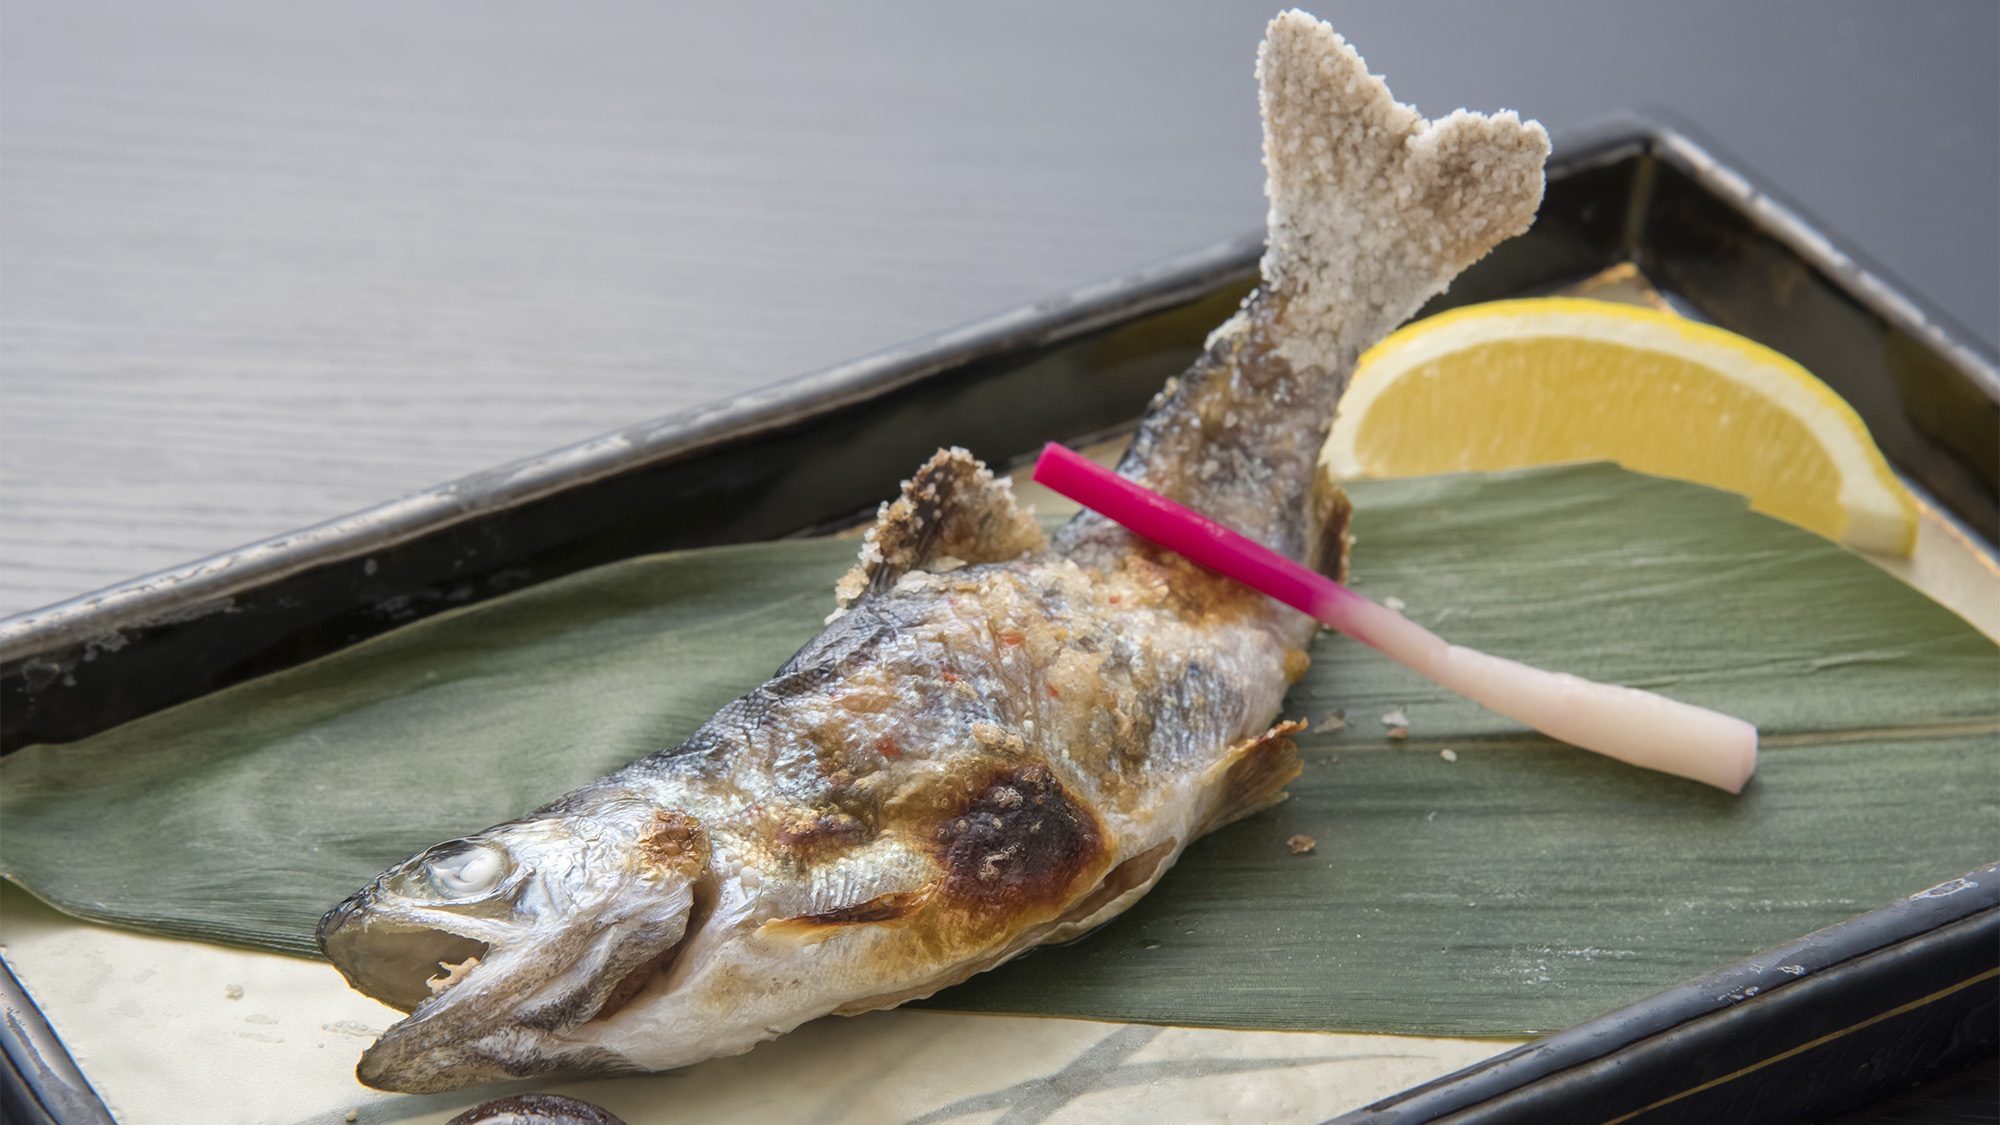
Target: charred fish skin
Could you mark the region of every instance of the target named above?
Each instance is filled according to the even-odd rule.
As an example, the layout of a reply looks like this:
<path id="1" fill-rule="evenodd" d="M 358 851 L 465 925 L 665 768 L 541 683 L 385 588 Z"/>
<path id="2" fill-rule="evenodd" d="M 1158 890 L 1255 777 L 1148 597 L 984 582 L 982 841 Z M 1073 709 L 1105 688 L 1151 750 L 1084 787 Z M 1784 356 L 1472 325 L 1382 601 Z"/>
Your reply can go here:
<path id="1" fill-rule="evenodd" d="M 356 988 L 410 1013 L 363 1055 L 359 1078 L 380 1088 L 429 1093 L 508 1076 L 669 1068 L 742 1051 L 820 1015 L 866 1011 L 927 995 L 1041 943 L 1076 936 L 1130 906 L 1200 834 L 1278 800 L 1299 767 L 1288 724 L 1272 725 L 1316 627 L 1310 620 L 1085 514 L 1048 540 L 981 463 L 953 448 L 925 463 L 870 527 L 826 629 L 764 684 L 720 711 L 682 745 L 661 750 L 519 819 L 414 856 L 330 911 L 320 926 L 321 947 Z M 1156 399 L 1119 470 L 1288 554 L 1335 573 L 1345 564 L 1345 498 L 1314 480 L 1318 449 L 1355 358 L 1489 247 L 1527 227 L 1539 203 L 1546 134 L 1511 115 L 1456 114 L 1432 124 L 1397 102 L 1327 25 L 1295 11 L 1274 19 L 1259 57 L 1272 213 L 1263 289 L 1211 337 L 1205 355 Z"/>

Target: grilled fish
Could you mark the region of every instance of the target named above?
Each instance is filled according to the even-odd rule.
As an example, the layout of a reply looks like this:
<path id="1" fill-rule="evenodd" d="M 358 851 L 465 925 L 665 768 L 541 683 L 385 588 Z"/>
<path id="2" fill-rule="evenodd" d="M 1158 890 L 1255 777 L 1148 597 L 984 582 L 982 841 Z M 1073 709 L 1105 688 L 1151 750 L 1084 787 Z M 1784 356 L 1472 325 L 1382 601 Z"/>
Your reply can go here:
<path id="1" fill-rule="evenodd" d="M 692 736 L 511 822 L 432 848 L 389 870 L 323 917 L 319 944 L 355 988 L 409 1013 L 364 1054 L 357 1073 L 373 1087 L 427 1093 L 509 1076 L 670 1068 L 745 1050 L 818 1016 L 888 1007 L 935 992 L 1039 944 L 1075 937 L 1129 907 L 1203 833 L 1277 801 L 1300 765 L 1279 705 L 1306 665 L 1315 622 L 1084 513 L 1050 539 L 981 463 L 955 448 L 931 457 L 875 519 L 827 627 L 764 684 L 720 711 Z M 1317 451 L 1355 358 L 1496 243 L 1525 229 L 1540 202 L 1546 133 L 1511 113 L 1426 120 L 1399 103 L 1328 26 L 1293 11 L 1273 20 L 1259 58 L 1270 215 L 1262 288 L 1210 339 L 1204 355 L 1156 398 L 1118 471 L 1291 556 L 1339 575 L 1346 559 L 1344 496 L 1314 482 Z"/>

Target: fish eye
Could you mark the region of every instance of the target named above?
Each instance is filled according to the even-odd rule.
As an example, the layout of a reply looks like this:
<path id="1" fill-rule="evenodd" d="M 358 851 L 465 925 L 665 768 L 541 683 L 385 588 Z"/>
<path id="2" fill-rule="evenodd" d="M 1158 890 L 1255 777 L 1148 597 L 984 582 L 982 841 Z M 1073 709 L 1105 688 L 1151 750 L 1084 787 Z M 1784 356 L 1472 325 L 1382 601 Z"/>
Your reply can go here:
<path id="1" fill-rule="evenodd" d="M 492 845 L 461 840 L 437 846 L 427 852 L 411 874 L 419 877 L 410 880 L 411 888 L 423 897 L 446 901 L 461 901 L 485 895 L 499 886 L 511 868 L 509 858 L 503 850 Z"/>

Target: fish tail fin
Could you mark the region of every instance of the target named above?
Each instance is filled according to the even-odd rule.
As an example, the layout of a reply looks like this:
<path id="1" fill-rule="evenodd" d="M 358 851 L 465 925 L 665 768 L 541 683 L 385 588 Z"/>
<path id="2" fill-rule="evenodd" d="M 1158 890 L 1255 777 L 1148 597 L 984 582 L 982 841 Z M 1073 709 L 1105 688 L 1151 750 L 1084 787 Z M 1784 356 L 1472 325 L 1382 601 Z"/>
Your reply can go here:
<path id="1" fill-rule="evenodd" d="M 1258 58 L 1269 210 L 1267 250 L 1262 262 L 1264 289 L 1287 303 L 1282 351 L 1294 365 L 1346 370 L 1362 351 L 1390 332 L 1498 243 L 1528 229 L 1542 200 L 1549 139 L 1542 127 L 1507 110 L 1487 116 L 1461 109 L 1432 122 L 1396 99 L 1355 50 L 1327 24 L 1295 9 L 1272 20 Z"/>
<path id="2" fill-rule="evenodd" d="M 1486 116 L 1459 110 L 1433 123 L 1396 100 L 1355 51 L 1326 24 L 1294 10 L 1273 19 L 1258 58 L 1270 206 L 1262 285 L 1240 312 L 1211 335 L 1205 355 L 1157 397 L 1118 471 L 1297 560 L 1319 548 L 1311 492 L 1319 450 L 1356 359 L 1497 243 L 1528 228 L 1540 203 L 1549 138 L 1540 125 L 1509 112 Z M 1059 536 L 1057 548 L 1087 556 L 1096 544 L 1118 550 L 1115 530 L 1085 516 Z"/>

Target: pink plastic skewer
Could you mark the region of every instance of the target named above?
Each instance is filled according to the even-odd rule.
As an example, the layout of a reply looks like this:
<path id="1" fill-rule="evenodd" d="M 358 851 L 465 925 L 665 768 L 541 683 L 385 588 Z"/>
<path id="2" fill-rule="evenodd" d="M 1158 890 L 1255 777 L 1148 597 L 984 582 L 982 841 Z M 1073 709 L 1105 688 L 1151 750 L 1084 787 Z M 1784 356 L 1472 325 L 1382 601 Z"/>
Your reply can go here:
<path id="1" fill-rule="evenodd" d="M 1697 780 L 1736 794 L 1755 770 L 1758 736 L 1754 726 L 1739 719 L 1637 689 L 1600 684 L 1564 673 L 1553 673 L 1449 643 L 1415 623 L 1359 594 L 1055 443 L 1048 443 L 1036 465 L 1033 480 L 1123 525 L 1135 533 L 1332 626 L 1448 688 L 1560 740 L 1633 764 Z"/>

